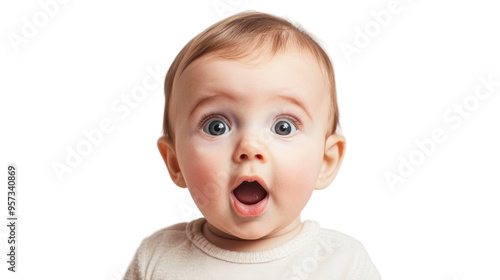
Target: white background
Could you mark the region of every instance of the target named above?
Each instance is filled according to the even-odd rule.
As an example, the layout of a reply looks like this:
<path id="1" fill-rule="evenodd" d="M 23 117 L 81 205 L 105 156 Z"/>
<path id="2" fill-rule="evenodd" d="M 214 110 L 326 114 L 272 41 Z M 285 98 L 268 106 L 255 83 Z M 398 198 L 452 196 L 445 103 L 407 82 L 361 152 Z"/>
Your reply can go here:
<path id="1" fill-rule="evenodd" d="M 342 128 L 347 140 L 347 153 L 338 177 L 330 187 L 314 194 L 303 213 L 303 219 L 316 219 L 323 227 L 337 229 L 358 239 L 364 244 L 384 280 L 419 279 L 433 280 L 500 279 L 499 160 L 500 87 L 483 100 L 474 99 L 475 88 L 481 85 L 479 77 L 500 81 L 500 47 L 498 6 L 496 1 L 400 1 L 398 10 L 384 26 L 376 25 L 373 14 L 388 8 L 389 0 L 365 1 L 271 1 L 258 0 L 220 1 L 70 1 L 50 7 L 52 15 L 44 23 L 42 4 L 50 1 L 3 1 L 0 5 L 0 134 L 0 175 L 2 183 L 0 242 L 0 279 L 121 279 L 142 238 L 166 226 L 196 218 L 198 214 L 187 191 L 174 186 L 157 150 L 156 141 L 161 134 L 164 99 L 161 83 L 151 80 L 157 87 L 147 91 L 143 100 L 135 102 L 128 115 L 116 111 L 112 106 L 124 106 L 122 96 L 129 97 L 149 74 L 148 69 L 161 68 L 164 73 L 178 52 L 191 38 L 218 20 L 244 10 L 262 11 L 291 19 L 319 38 L 332 59 L 336 74 Z M 18 273 L 7 272 L 6 181 L 9 162 L 18 166 Z M 95 130 L 107 118 L 114 128 L 59 180 L 52 166 L 57 163 L 65 164 L 69 151 L 86 141 L 83 131 Z M 398 175 L 401 158 L 408 160 L 413 153 L 419 165 L 403 181 L 390 188 L 384 176 L 388 171 Z M 447 139 L 422 158 L 414 141 L 430 138 L 434 129 L 441 129 Z M 472 109 L 459 125 L 444 119 L 443 114 L 466 99 Z M 356 37 L 368 27 L 373 32 L 364 46 L 358 41 L 358 52 L 347 57 L 342 51 L 341 44 L 356 46 Z M 36 23 L 36 31 L 23 35 L 27 22 Z M 231 8 L 220 14 L 213 6 L 219 2 Z M 14 35 L 25 39 L 17 45 L 10 42 Z"/>

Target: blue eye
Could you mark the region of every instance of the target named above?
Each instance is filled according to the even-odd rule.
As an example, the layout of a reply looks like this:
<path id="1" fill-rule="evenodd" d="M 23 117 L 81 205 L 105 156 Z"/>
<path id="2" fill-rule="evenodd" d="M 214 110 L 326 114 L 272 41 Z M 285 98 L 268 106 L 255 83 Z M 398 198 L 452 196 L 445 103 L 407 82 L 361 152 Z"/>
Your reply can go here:
<path id="1" fill-rule="evenodd" d="M 214 136 L 218 136 L 222 135 L 226 133 L 230 130 L 228 126 L 224 121 L 216 119 L 207 123 L 203 128 L 203 131 L 208 134 Z"/>
<path id="2" fill-rule="evenodd" d="M 295 133 L 297 129 L 294 124 L 289 121 L 285 120 L 280 120 L 276 122 L 275 123 L 272 128 L 272 131 L 279 135 L 285 136 L 288 135 Z"/>

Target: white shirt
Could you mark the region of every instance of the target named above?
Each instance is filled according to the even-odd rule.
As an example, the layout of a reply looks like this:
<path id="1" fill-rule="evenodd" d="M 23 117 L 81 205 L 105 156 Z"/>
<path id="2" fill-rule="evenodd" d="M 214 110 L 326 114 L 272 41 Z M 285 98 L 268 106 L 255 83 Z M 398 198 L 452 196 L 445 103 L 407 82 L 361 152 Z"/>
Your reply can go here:
<path id="1" fill-rule="evenodd" d="M 293 239 L 277 247 L 268 250 L 257 252 L 238 252 L 226 250 L 218 247 L 208 241 L 201 232 L 205 219 L 201 218 L 190 222 L 178 224 L 160 230 L 143 240 L 134 257 L 123 280 L 189 279 L 215 279 L 220 280 L 229 279 L 248 280 L 261 279 L 287 279 L 291 280 L 312 279 L 359 280 L 381 280 L 380 275 L 374 266 L 362 244 L 353 238 L 334 230 L 322 229 L 315 221 L 305 221 L 300 233 Z"/>

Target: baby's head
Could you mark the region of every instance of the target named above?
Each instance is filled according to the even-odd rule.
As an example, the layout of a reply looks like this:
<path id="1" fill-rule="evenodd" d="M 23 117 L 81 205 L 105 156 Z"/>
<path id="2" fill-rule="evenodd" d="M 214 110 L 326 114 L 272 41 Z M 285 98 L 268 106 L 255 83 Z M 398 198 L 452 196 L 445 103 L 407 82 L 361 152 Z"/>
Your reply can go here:
<path id="1" fill-rule="evenodd" d="M 326 53 L 309 35 L 284 19 L 261 13 L 251 12 L 232 16 L 211 26 L 188 43 L 177 56 L 167 74 L 165 84 L 164 136 L 158 140 L 158 146 L 173 181 L 179 186 L 188 188 L 197 206 L 207 220 L 207 233 L 222 238 L 253 240 L 283 236 L 297 229 L 300 224 L 300 214 L 314 190 L 324 188 L 332 182 L 337 173 L 344 154 L 345 142 L 343 136 L 337 134 L 338 114 L 333 67 Z"/>

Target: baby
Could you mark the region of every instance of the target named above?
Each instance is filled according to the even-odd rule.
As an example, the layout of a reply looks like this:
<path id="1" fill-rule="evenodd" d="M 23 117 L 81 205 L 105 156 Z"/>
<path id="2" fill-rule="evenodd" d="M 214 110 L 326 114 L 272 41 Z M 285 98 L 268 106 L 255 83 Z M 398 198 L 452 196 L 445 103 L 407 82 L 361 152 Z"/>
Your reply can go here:
<path id="1" fill-rule="evenodd" d="M 314 190 L 322 189 L 331 184 L 339 169 L 345 150 L 345 138 L 336 132 L 339 118 L 333 68 L 327 54 L 308 34 L 284 19 L 258 12 L 246 12 L 225 19 L 208 28 L 189 42 L 176 57 L 167 74 L 165 84 L 164 134 L 158 141 L 158 147 L 174 183 L 182 188 L 187 188 L 204 218 L 167 227 L 144 239 L 129 267 L 124 279 L 357 279 L 377 280 L 381 278 L 361 243 L 339 232 L 322 228 L 314 221 L 301 221 L 300 215 Z"/>

